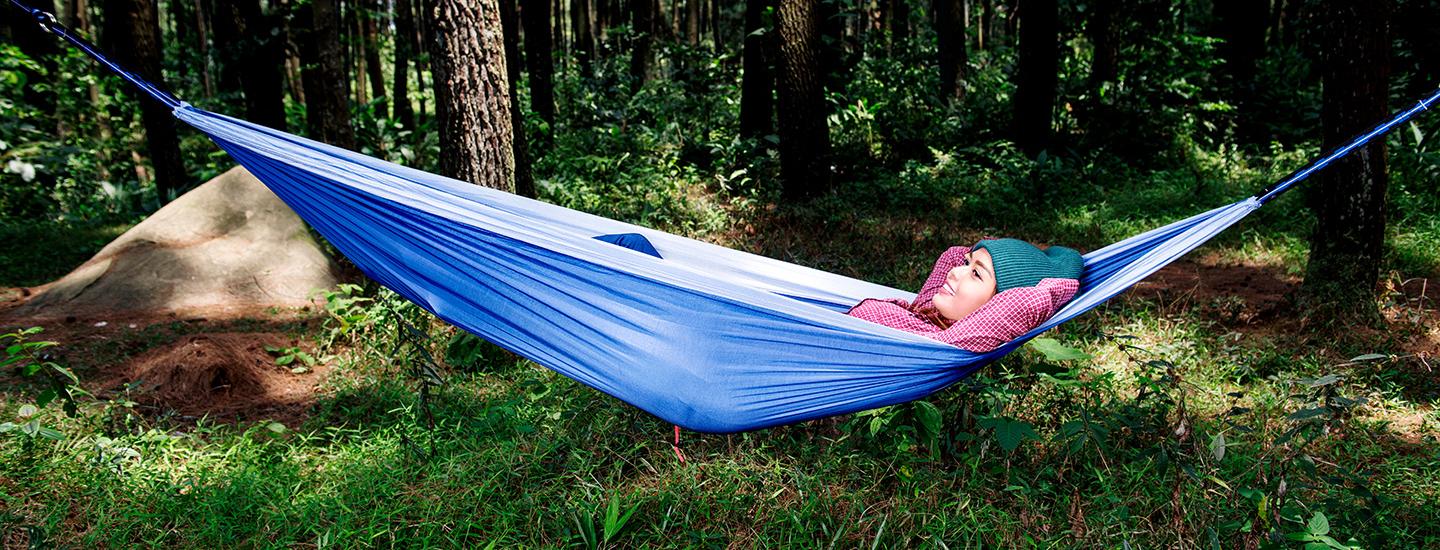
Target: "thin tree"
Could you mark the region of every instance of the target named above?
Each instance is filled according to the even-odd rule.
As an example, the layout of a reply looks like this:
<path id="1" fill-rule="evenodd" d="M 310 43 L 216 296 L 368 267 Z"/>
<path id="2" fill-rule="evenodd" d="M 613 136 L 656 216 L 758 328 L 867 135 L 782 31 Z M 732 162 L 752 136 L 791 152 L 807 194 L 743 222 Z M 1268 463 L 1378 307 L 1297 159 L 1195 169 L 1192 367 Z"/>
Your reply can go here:
<path id="1" fill-rule="evenodd" d="M 415 26 L 412 6 L 410 0 L 394 0 L 396 34 L 394 42 L 394 54 L 392 84 L 393 110 L 394 117 L 402 128 L 410 130 L 415 129 L 415 113 L 409 98 L 409 71 L 414 50 L 413 38 L 415 34 Z"/>
<path id="2" fill-rule="evenodd" d="M 535 190 L 530 168 L 530 155 L 517 90 L 518 83 L 521 73 L 522 59 L 519 51 L 520 23 L 515 0 L 499 0 L 500 13 L 503 32 L 503 41 L 506 72 L 506 80 L 512 137 L 512 146 L 514 158 L 514 192 L 523 196 L 535 198 Z"/>
<path id="3" fill-rule="evenodd" d="M 1307 196 L 1317 216 L 1305 278 L 1301 290 L 1302 302 L 1312 313 L 1329 320 L 1371 322 L 1381 318 L 1374 298 L 1384 243 L 1388 178 L 1385 140 L 1379 139 L 1327 167 Z M 1322 148 L 1327 150 L 1340 146 L 1388 114 L 1391 0 L 1333 0 L 1322 4 L 1316 18 L 1322 39 L 1320 68 L 1322 79 Z"/>
<path id="4" fill-rule="evenodd" d="M 577 58 L 582 77 L 588 78 L 594 76 L 593 65 L 596 54 L 596 46 L 594 38 L 591 0 L 574 0 L 571 4 L 571 18 L 573 27 L 574 47 L 573 55 Z"/>
<path id="5" fill-rule="evenodd" d="M 629 0 L 632 22 L 635 34 L 632 45 L 630 69 L 631 87 L 631 93 L 638 92 L 643 86 L 648 76 L 656 27 L 655 20 L 658 0 Z"/>
<path id="6" fill-rule="evenodd" d="M 346 149 L 355 149 L 354 132 L 350 117 L 349 98 L 344 55 L 340 43 L 341 18 L 334 0 L 313 0 L 299 7 L 299 20 L 303 22 L 299 37 L 303 84 L 306 95 L 306 115 L 307 131 L 312 138 Z"/>
<path id="7" fill-rule="evenodd" d="M 166 88 L 161 70 L 163 48 L 157 8 L 154 0 L 106 0 L 104 5 L 105 37 L 118 62 L 161 88 Z M 130 92 L 140 103 L 143 124 L 158 197 L 162 202 L 167 201 L 187 185 L 189 179 L 180 155 L 177 129 L 170 109 L 163 104 L 137 92 Z"/>
<path id="8" fill-rule="evenodd" d="M 1023 19 L 1019 29 L 1019 65 L 1017 73 L 1017 88 L 1013 98 L 1013 124 L 1012 131 L 1015 141 L 1026 154 L 1033 156 L 1046 149 L 1051 144 L 1052 120 L 1058 77 L 1059 46 L 1058 39 L 1058 9 L 1056 0 L 1020 0 L 1020 8 Z"/>
<path id="9" fill-rule="evenodd" d="M 221 83 L 226 92 L 243 95 L 246 108 L 246 118 L 252 122 L 273 128 L 284 129 L 286 124 L 283 100 L 283 44 L 276 33 L 273 20 L 266 18 L 262 12 L 259 0 L 216 0 L 213 19 L 215 36 L 219 44 Z"/>
<path id="10" fill-rule="evenodd" d="M 775 78 L 770 66 L 773 55 L 775 31 L 766 25 L 766 12 L 773 12 L 776 0 L 746 0 L 745 25 L 745 37 L 743 47 L 743 75 L 741 95 L 740 135 L 749 138 L 761 138 L 773 132 Z"/>
<path id="11" fill-rule="evenodd" d="M 826 120 L 826 107 L 823 100 L 823 76 L 820 63 L 821 47 L 819 2 L 808 0 L 779 0 L 776 9 L 778 37 L 777 80 L 780 163 L 785 196 L 792 198 L 814 196 L 829 189 L 832 177 L 830 169 L 831 149 Z"/>
<path id="12" fill-rule="evenodd" d="M 963 98 L 964 90 L 965 69 L 968 62 L 966 44 L 966 33 L 963 0 L 934 0 L 932 9 L 935 15 L 940 79 L 940 98 L 947 103 L 957 103 Z"/>
<path id="13" fill-rule="evenodd" d="M 479 185 L 513 192 L 515 188 L 515 164 L 510 101 L 501 17 L 497 0 L 435 0 L 427 14 L 427 23 L 432 29 L 432 65 L 440 143 L 440 167 L 442 174 Z"/>
<path id="14" fill-rule="evenodd" d="M 1117 21 L 1117 5 L 1121 0 L 1095 0 L 1090 7 L 1090 19 L 1087 25 L 1087 33 L 1092 44 L 1093 52 L 1089 84 L 1093 94 L 1098 98 L 1099 90 L 1108 82 L 1114 82 L 1118 75 L 1118 67 L 1119 47 Z"/>
<path id="15" fill-rule="evenodd" d="M 539 147 L 542 153 L 553 145 L 553 137 L 556 121 L 556 110 L 554 94 L 554 52 L 552 46 L 550 21 L 551 17 L 551 4 L 549 0 L 523 3 L 521 15 L 525 36 L 526 65 L 529 71 L 530 99 L 531 110 L 538 114 L 547 127 Z"/>
<path id="16" fill-rule="evenodd" d="M 382 29 L 377 20 L 383 12 L 385 5 L 385 0 L 369 0 L 358 6 L 357 11 L 362 23 L 364 56 L 367 79 L 370 85 L 372 99 L 377 101 L 375 109 L 377 117 L 385 118 L 389 116 L 381 56 Z"/>

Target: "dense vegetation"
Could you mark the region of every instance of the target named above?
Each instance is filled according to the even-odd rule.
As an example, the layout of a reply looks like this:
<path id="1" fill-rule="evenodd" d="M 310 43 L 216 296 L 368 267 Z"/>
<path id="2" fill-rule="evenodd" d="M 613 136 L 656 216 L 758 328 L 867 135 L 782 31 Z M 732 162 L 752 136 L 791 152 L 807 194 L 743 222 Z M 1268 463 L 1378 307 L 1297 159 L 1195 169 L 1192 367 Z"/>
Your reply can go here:
<path id="1" fill-rule="evenodd" d="M 62 341 L 48 348 L 46 334 L 6 330 L 0 347 L 0 534 L 6 545 L 345 546 L 975 547 L 1427 547 L 1440 544 L 1440 376 L 1432 371 L 1440 334 L 1422 283 L 1440 272 L 1440 196 L 1435 139 L 1440 120 L 1430 116 L 1388 136 L 1388 214 L 1373 301 L 1381 320 L 1330 319 L 1238 285 L 1217 292 L 1186 288 L 1128 294 L 930 400 L 833 419 L 731 436 L 685 434 L 673 449 L 671 427 L 623 403 L 465 336 L 371 283 L 331 293 L 323 322 L 261 320 L 202 327 L 180 322 L 135 328 L 108 342 Z M 801 198 L 786 192 L 778 133 L 742 133 L 744 4 L 656 1 L 655 32 L 640 36 L 634 19 L 613 16 L 587 52 L 567 17 L 593 1 L 557 2 L 553 125 L 532 106 L 532 59 L 515 87 L 537 197 L 551 202 L 898 287 L 914 287 L 940 249 L 987 235 L 1009 235 L 1086 250 L 1248 195 L 1320 153 L 1322 67 L 1336 58 L 1317 34 L 1326 3 L 1282 0 L 1237 8 L 1225 1 L 1061 0 L 1056 10 L 1055 101 L 1042 138 L 1016 130 L 1015 102 L 1026 7 L 1045 2 L 967 2 L 960 90 L 944 87 L 931 3 L 820 1 L 842 30 L 826 36 L 824 106 L 834 185 Z M 59 276 L 162 204 L 135 94 L 73 50 L 57 48 L 41 59 L 15 41 L 0 46 L 0 287 L 33 286 Z M 288 425 L 254 417 L 218 423 L 139 406 L 126 395 L 84 396 L 72 381 L 199 329 L 285 331 L 306 343 L 276 355 L 335 367 L 306 417 Z M 1282 198 L 1195 253 L 1190 268 L 1280 281 L 1291 290 L 1305 273 L 1315 219 L 1303 191 Z M 443 168 L 434 90 L 416 83 L 407 93 L 414 122 L 401 123 L 396 103 L 357 84 L 348 96 L 356 149 L 431 171 Z M 246 96 L 209 68 L 239 61 L 189 28 L 194 8 L 161 2 L 164 77 L 176 94 L 206 109 L 244 114 Z M 1431 30 L 1415 24 L 1436 8 L 1418 0 L 1390 6 L 1389 104 L 1398 108 L 1433 87 Z M 187 186 L 201 183 L 232 165 L 204 136 L 183 128 L 177 141 Z M 404 44 L 396 1 L 346 13 L 379 22 L 374 44 L 388 76 Z M 290 131 L 308 132 L 306 103 L 286 94 L 283 115 Z M 358 76 L 368 35 L 348 28 L 343 36 Z M 1236 13 L 1265 21 L 1258 48 L 1232 23 Z M 648 68 L 636 74 L 633 47 L 652 47 Z M 7 38 L 28 22 L 9 11 Z M 431 81 L 422 50 L 416 82 Z M 427 340 L 411 336 L 397 316 L 420 328 Z"/>

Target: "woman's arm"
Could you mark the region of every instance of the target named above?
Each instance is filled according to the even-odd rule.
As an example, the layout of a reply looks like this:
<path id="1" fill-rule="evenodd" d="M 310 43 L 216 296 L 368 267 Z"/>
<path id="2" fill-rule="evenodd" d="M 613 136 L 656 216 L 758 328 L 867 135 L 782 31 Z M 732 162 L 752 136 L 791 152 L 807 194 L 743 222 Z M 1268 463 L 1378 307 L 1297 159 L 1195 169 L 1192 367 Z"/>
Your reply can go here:
<path id="1" fill-rule="evenodd" d="M 866 299 L 850 309 L 848 315 L 901 330 L 934 338 L 941 332 L 940 328 L 926 321 L 911 311 L 908 303 L 899 299 Z"/>
<path id="2" fill-rule="evenodd" d="M 935 336 L 938 339 L 968 350 L 978 352 L 988 352 L 1029 331 L 1046 321 L 1074 296 L 1078 289 L 1078 280 L 1047 278 L 1040 281 L 1037 286 L 1010 289 L 997 295 L 979 309 Z"/>
<path id="3" fill-rule="evenodd" d="M 960 246 L 954 246 L 946 250 L 937 260 L 930 274 L 915 299 L 912 309 L 920 309 L 929 305 L 934 296 L 943 285 L 949 271 L 955 267 L 965 263 L 965 256 L 970 252 L 970 247 Z"/>

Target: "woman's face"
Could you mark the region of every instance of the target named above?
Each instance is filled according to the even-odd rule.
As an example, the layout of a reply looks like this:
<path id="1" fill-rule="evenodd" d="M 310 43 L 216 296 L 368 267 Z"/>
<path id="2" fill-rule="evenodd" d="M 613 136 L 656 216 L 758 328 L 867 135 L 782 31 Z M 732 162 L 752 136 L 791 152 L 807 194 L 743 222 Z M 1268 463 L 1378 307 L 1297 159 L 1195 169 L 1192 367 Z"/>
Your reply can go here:
<path id="1" fill-rule="evenodd" d="M 981 307 L 994 296 L 996 286 L 990 252 L 984 249 L 978 249 L 966 255 L 967 262 L 950 270 L 943 285 L 933 298 L 933 303 L 937 311 L 947 319 L 958 321 Z"/>

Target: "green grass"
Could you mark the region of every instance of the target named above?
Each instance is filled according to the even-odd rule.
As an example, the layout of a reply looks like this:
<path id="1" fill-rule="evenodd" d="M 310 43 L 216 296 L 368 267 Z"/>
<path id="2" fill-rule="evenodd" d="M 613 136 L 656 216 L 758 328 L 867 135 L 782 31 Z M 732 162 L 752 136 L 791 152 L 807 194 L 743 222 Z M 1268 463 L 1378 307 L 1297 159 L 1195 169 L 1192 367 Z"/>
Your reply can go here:
<path id="1" fill-rule="evenodd" d="M 0 222 L 0 274 L 0 287 L 36 286 L 57 279 L 75 268 L 129 228 L 128 224 L 77 224 L 50 221 Z"/>

